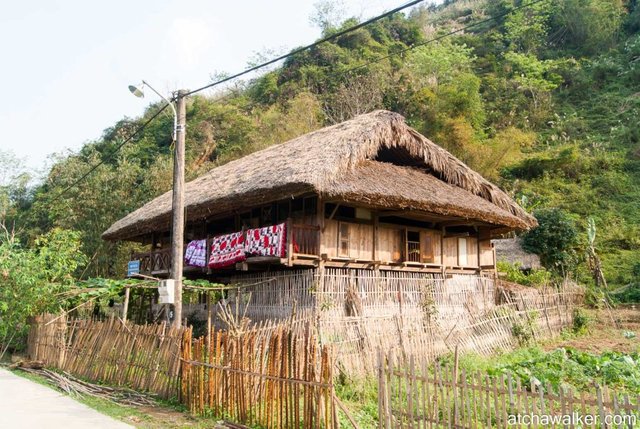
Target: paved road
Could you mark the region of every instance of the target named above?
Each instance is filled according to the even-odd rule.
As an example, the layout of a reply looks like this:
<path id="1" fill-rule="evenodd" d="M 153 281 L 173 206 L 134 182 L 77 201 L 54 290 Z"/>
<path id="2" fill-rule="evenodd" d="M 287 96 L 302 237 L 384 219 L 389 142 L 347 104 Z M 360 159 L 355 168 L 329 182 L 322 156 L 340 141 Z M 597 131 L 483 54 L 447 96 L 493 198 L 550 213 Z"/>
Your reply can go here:
<path id="1" fill-rule="evenodd" d="M 16 375 L 4 369 L 0 369 L 0 429 L 87 429 L 130 429 L 134 427 L 102 414 L 52 389 Z"/>

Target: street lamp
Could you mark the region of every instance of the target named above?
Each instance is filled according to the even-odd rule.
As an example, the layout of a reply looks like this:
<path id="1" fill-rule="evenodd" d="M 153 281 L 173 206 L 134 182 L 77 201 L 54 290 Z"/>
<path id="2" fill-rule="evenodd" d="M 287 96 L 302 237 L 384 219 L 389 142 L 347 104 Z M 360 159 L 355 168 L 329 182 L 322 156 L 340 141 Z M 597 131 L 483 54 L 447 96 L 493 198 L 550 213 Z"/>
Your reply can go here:
<path id="1" fill-rule="evenodd" d="M 172 100 L 168 99 L 143 80 L 141 86 L 128 85 L 131 93 L 140 98 L 144 98 L 144 87 L 148 87 L 167 103 L 172 108 L 174 116 L 173 142 L 175 142 L 173 178 L 172 213 L 172 224 L 171 267 L 170 276 L 174 281 L 175 285 L 174 300 L 174 326 L 180 327 L 182 323 L 182 285 L 183 263 L 184 231 L 184 190 L 185 148 L 186 118 L 185 90 L 175 91 Z"/>
<path id="2" fill-rule="evenodd" d="M 129 85 L 128 88 L 131 93 L 135 96 L 139 98 L 144 98 L 144 88 L 147 87 L 150 89 L 166 102 L 170 106 L 173 111 L 174 115 L 174 125 L 172 138 L 175 143 L 177 132 L 178 122 L 178 115 L 174 103 L 156 90 L 144 80 L 142 80 L 142 84 L 138 86 L 134 85 Z"/>

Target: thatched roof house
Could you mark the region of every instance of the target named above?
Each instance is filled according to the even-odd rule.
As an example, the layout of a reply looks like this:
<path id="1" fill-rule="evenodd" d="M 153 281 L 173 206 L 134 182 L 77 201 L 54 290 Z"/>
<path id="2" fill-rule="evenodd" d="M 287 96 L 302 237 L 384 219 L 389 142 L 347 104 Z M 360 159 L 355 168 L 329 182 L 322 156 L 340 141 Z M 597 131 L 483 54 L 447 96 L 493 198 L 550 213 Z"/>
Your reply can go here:
<path id="1" fill-rule="evenodd" d="M 376 210 L 394 210 L 417 211 L 502 229 L 528 229 L 536 224 L 535 219 L 518 206 L 508 195 L 455 157 L 408 126 L 401 115 L 386 111 L 374 111 L 345 122 L 309 133 L 284 143 L 272 146 L 221 166 L 186 184 L 185 202 L 189 222 L 229 214 L 274 201 L 312 193 L 327 201 L 336 201 Z M 102 236 L 107 240 L 134 239 L 155 231 L 168 230 L 171 216 L 171 192 L 167 192 L 114 223 Z"/>

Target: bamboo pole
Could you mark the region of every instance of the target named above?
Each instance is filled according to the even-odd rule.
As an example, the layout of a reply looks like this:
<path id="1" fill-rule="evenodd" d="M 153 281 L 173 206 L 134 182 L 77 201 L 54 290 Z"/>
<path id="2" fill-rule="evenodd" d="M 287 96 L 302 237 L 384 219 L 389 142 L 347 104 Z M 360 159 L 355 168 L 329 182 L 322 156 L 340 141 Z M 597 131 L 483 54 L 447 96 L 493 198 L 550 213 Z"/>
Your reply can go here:
<path id="1" fill-rule="evenodd" d="M 122 313 L 122 319 L 125 324 L 127 321 L 127 319 L 130 295 L 130 288 L 126 287 L 128 288 L 125 288 L 125 296 Z"/>

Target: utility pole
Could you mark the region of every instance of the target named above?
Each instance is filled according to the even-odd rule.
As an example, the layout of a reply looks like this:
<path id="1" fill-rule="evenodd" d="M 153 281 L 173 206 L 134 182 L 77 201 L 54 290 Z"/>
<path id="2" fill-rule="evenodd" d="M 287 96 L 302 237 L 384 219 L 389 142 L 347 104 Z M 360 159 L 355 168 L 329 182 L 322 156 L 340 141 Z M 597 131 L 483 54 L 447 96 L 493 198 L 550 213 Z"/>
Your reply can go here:
<path id="1" fill-rule="evenodd" d="M 184 185 L 185 155 L 186 119 L 186 104 L 185 95 L 188 91 L 180 90 L 175 94 L 177 114 L 176 137 L 174 155 L 172 208 L 173 216 L 172 226 L 171 269 L 171 278 L 175 280 L 174 307 L 175 308 L 173 326 L 180 327 L 182 323 L 182 288 L 184 233 Z"/>

